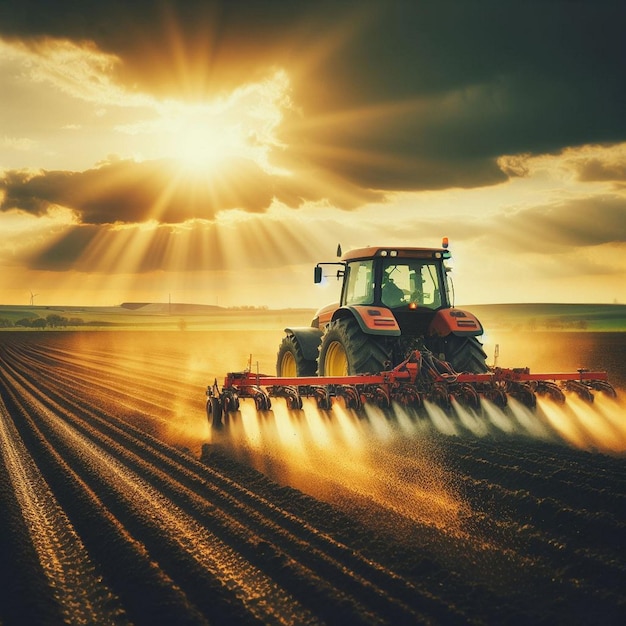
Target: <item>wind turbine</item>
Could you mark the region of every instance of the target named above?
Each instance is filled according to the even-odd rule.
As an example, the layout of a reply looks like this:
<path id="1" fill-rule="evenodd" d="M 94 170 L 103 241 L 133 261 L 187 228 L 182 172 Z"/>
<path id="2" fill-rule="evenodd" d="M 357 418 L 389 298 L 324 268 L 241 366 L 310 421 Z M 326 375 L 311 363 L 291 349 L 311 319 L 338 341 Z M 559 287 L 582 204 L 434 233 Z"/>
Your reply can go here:
<path id="1" fill-rule="evenodd" d="M 30 305 L 33 306 L 34 306 L 34 298 L 39 295 L 37 294 L 33 294 L 32 290 L 30 293 L 31 297 L 30 298 Z"/>

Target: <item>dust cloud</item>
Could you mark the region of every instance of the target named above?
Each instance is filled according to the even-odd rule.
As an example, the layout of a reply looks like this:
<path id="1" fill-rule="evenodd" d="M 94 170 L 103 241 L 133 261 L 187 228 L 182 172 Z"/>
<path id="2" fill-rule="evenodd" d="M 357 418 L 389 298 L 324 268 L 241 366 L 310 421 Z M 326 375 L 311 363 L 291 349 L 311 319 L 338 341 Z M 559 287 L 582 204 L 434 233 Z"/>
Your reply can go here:
<path id="1" fill-rule="evenodd" d="M 283 401 L 276 400 L 271 411 L 257 413 L 252 402 L 242 400 L 240 412 L 230 415 L 223 432 L 212 434 L 215 443 L 228 448 L 229 452 L 281 483 L 295 487 L 312 496 L 334 503 L 345 503 L 345 498 L 358 497 L 417 522 L 454 534 L 461 532 L 461 521 L 467 514 L 466 506 L 455 486 L 455 478 L 446 467 L 441 448 L 424 423 L 415 420 L 398 407 L 394 420 L 375 407 L 368 406 L 361 417 L 338 402 L 331 411 L 320 411 L 313 401 L 305 400 L 302 411 L 288 411 Z"/>
<path id="2" fill-rule="evenodd" d="M 446 439 L 461 437 L 523 437 L 564 444 L 591 451 L 613 454 L 626 453 L 626 424 L 623 419 L 625 409 L 624 402 L 598 393 L 593 404 L 586 403 L 574 394 L 568 394 L 566 404 L 560 405 L 548 399 L 539 398 L 536 409 L 531 409 L 512 398 L 504 411 L 484 399 L 480 413 L 454 402 L 450 412 L 428 402 L 420 414 L 395 406 L 391 414 L 368 404 L 360 415 L 337 402 L 331 411 L 320 411 L 312 400 L 306 400 L 302 411 L 289 411 L 283 400 L 275 399 L 271 411 L 257 413 L 252 400 L 241 400 L 241 411 L 227 416 L 224 430 L 211 432 L 212 442 L 227 448 L 230 453 L 281 483 L 295 487 L 315 497 L 339 503 L 348 491 L 413 520 L 453 534 L 461 533 L 462 522 L 469 512 L 445 458 Z"/>

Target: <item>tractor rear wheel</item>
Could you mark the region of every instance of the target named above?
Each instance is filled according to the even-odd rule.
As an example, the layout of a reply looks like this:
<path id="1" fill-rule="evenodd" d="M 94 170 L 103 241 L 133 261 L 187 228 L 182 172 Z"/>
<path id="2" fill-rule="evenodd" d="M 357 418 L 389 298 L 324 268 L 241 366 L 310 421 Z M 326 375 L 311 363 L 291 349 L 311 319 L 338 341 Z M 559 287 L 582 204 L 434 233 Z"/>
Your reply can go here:
<path id="1" fill-rule="evenodd" d="M 276 366 L 277 376 L 282 377 L 291 377 L 316 376 L 317 364 L 315 361 L 305 359 L 302 348 L 296 337 L 291 334 L 287 334 L 283 339 L 279 347 Z"/>
<path id="2" fill-rule="evenodd" d="M 446 345 L 445 350 L 446 359 L 457 372 L 486 373 L 488 370 L 486 363 L 487 356 L 477 338 L 472 336 L 468 337 L 459 336 L 451 334 L 445 340 Z"/>
<path id="3" fill-rule="evenodd" d="M 318 375 L 323 376 L 341 376 L 368 373 L 376 374 L 389 369 L 391 361 L 390 351 L 386 346 L 383 338 L 363 333 L 357 321 L 353 318 L 345 318 L 331 322 L 322 338 L 319 351 L 318 366 Z"/>

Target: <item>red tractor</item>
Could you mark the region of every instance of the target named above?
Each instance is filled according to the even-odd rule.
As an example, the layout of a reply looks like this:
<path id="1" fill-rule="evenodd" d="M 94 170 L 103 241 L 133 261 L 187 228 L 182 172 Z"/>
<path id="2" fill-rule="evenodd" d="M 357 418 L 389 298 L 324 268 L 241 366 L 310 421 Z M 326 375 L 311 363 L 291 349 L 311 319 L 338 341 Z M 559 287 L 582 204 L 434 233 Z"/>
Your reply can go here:
<path id="1" fill-rule="evenodd" d="M 252 398 L 258 410 L 270 410 L 272 397 L 285 398 L 289 409 L 301 409 L 303 396 L 314 399 L 319 409 L 329 410 L 338 398 L 348 408 L 358 410 L 369 401 L 384 409 L 391 409 L 394 403 L 417 411 L 430 401 L 447 410 L 452 408 L 454 400 L 479 412 L 482 398 L 504 409 L 510 395 L 533 409 L 537 394 L 546 395 L 558 402 L 565 402 L 565 391 L 574 392 L 591 402 L 594 390 L 616 395 L 605 372 L 590 372 L 582 369 L 571 373 L 535 374 L 524 368 L 507 369 L 487 366 L 485 353 L 479 340 L 484 330 L 477 318 L 469 312 L 455 308 L 451 299 L 445 261 L 451 257 L 446 238 L 439 248 L 391 247 L 371 247 L 353 250 L 342 256 L 338 248 L 339 261 L 316 264 L 314 277 L 317 284 L 323 281 L 323 266 L 339 266 L 335 276 L 342 281 L 340 302 L 322 308 L 315 315 L 310 327 L 288 327 L 278 351 L 276 376 L 246 371 L 227 374 L 221 390 L 216 380 L 207 389 L 207 413 L 212 426 L 221 426 L 223 414 L 238 411 L 240 398 Z"/>
<path id="2" fill-rule="evenodd" d="M 337 376 L 366 373 L 377 373 L 394 368 L 416 350 L 428 350 L 460 372 L 487 373 L 486 355 L 478 338 L 483 334 L 483 328 L 477 318 L 469 312 L 454 308 L 448 287 L 446 260 L 451 258 L 446 238 L 441 248 L 373 247 L 351 250 L 335 263 L 319 263 L 315 269 L 315 283 L 322 282 L 322 265 L 338 265 L 337 278 L 343 278 L 340 302 L 326 306 L 317 312 L 310 327 L 288 328 L 278 352 L 277 376 Z"/>

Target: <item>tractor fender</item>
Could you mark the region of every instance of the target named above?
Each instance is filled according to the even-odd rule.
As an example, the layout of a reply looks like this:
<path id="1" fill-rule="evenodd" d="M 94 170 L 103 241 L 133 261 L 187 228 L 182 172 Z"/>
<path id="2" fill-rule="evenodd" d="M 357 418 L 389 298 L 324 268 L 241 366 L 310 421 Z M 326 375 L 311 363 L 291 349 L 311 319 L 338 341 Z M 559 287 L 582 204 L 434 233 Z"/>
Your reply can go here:
<path id="1" fill-rule="evenodd" d="M 323 331 L 317 328 L 311 327 L 296 327 L 292 328 L 285 328 L 284 331 L 288 334 L 294 336 L 301 348 L 305 360 L 316 361 L 318 357 L 319 347 L 323 333 Z"/>
<path id="2" fill-rule="evenodd" d="M 332 317 L 332 320 L 343 318 L 350 316 L 354 317 L 357 321 L 363 333 L 373 335 L 400 336 L 401 331 L 396 319 L 391 310 L 386 307 L 366 305 L 347 305 L 336 310 Z"/>
<path id="3" fill-rule="evenodd" d="M 339 303 L 332 303 L 328 304 L 321 308 L 315 313 L 311 326 L 318 328 L 324 328 L 332 319 L 334 314 L 339 307 Z"/>
<path id="4" fill-rule="evenodd" d="M 428 334 L 443 337 L 452 334 L 459 336 L 478 336 L 483 334 L 483 328 L 479 320 L 472 313 L 454 308 L 449 309 L 442 309 L 437 312 L 429 325 Z"/>

